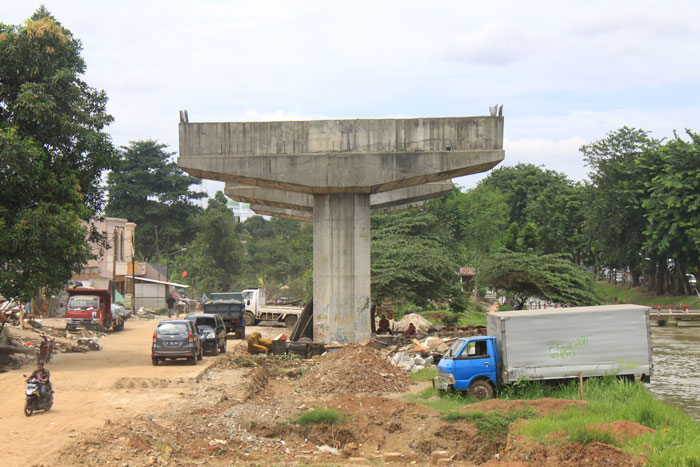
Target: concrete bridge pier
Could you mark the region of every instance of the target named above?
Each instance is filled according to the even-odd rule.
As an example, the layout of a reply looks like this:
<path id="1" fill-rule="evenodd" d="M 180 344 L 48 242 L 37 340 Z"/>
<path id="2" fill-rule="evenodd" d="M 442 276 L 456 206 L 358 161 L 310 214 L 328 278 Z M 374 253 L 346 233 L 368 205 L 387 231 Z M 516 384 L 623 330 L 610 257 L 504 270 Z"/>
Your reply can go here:
<path id="1" fill-rule="evenodd" d="M 359 342 L 370 337 L 370 250 L 370 194 L 347 193 L 314 195 L 313 223 L 314 315 L 314 339 L 323 342 Z M 346 310 L 341 313 L 331 310 Z"/>

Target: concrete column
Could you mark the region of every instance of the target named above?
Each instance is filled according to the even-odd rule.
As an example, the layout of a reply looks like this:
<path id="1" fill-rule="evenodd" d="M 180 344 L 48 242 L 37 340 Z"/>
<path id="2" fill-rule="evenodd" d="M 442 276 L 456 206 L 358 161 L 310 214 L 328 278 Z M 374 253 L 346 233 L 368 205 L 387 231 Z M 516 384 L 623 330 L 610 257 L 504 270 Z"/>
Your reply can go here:
<path id="1" fill-rule="evenodd" d="M 313 217 L 314 317 L 314 340 L 320 342 L 356 343 L 370 337 L 370 194 L 348 194 L 324 194 L 314 195 Z"/>

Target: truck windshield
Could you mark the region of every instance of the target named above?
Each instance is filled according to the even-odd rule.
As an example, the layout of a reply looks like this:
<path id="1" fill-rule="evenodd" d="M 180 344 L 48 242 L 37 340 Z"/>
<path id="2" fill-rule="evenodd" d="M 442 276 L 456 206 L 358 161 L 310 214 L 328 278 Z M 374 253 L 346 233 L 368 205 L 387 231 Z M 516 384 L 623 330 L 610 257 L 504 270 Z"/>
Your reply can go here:
<path id="1" fill-rule="evenodd" d="M 466 341 L 466 338 L 460 338 L 458 339 L 457 339 L 446 353 L 444 357 L 449 358 L 455 357 Z"/>
<path id="2" fill-rule="evenodd" d="M 99 305 L 99 298 L 96 296 L 71 296 L 68 302 L 67 308 L 72 309 L 97 309 Z"/>

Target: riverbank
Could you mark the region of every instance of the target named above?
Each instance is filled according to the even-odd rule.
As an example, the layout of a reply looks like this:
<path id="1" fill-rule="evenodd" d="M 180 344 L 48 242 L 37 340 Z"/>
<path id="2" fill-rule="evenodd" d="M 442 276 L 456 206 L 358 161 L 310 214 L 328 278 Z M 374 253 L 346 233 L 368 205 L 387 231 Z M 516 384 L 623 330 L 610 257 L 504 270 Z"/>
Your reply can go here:
<path id="1" fill-rule="evenodd" d="M 439 399 L 435 390 L 430 387 L 417 396 L 407 396 L 408 400 L 427 405 L 443 412 L 446 419 L 457 420 L 465 419 L 475 423 L 485 437 L 506 444 L 499 456 L 499 460 L 532 462 L 536 453 L 546 453 L 550 461 L 561 459 L 556 450 L 570 451 L 572 445 L 595 446 L 607 446 L 619 449 L 628 455 L 621 465 L 688 466 L 700 465 L 700 425 L 681 411 L 658 399 L 641 383 L 610 377 L 586 380 L 583 385 L 583 399 L 579 401 L 581 389 L 577 381 L 564 385 L 551 386 L 538 382 L 527 382 L 509 387 L 488 405 L 454 394 Z M 427 371 L 418 378 L 431 377 Z"/>
<path id="2" fill-rule="evenodd" d="M 691 309 L 700 309 L 700 296 L 696 295 L 678 296 L 658 296 L 644 290 L 640 287 L 633 287 L 625 285 L 615 285 L 604 282 L 597 282 L 595 285 L 595 290 L 604 304 L 617 304 L 628 303 L 648 306 L 654 308 L 658 306 L 665 310 L 670 307 L 678 310 L 682 309 L 684 305 Z"/>

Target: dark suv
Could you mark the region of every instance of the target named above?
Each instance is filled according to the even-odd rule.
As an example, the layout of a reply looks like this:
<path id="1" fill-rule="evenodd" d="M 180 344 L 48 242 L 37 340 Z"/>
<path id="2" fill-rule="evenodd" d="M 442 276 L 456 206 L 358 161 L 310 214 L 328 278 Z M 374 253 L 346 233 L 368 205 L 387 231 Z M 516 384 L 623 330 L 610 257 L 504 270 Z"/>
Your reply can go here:
<path id="1" fill-rule="evenodd" d="M 196 324 L 190 320 L 183 319 L 181 320 L 166 320 L 159 323 L 153 335 L 152 352 L 152 361 L 153 365 L 158 365 L 159 361 L 167 359 L 185 358 L 189 360 L 192 365 L 196 365 L 197 360 L 201 360 L 203 355 L 203 349 L 198 330 Z"/>
<path id="2" fill-rule="evenodd" d="M 201 341 L 205 350 L 216 356 L 219 352 L 226 353 L 226 339 L 227 331 L 223 320 L 221 316 L 217 314 L 190 314 L 185 319 L 195 322 L 200 334 Z"/>

